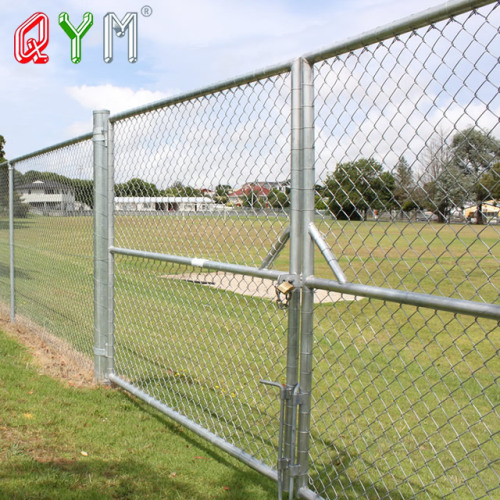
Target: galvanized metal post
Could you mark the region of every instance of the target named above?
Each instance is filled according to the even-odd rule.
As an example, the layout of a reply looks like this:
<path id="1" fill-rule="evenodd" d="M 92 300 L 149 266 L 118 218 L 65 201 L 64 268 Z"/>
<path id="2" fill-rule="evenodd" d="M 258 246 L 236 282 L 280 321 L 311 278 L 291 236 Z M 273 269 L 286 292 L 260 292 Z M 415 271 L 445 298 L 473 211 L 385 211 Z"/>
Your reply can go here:
<path id="1" fill-rule="evenodd" d="M 290 274 L 300 276 L 301 272 L 302 238 L 302 219 L 301 210 L 302 203 L 301 186 L 303 121 L 302 116 L 302 81 L 301 60 L 299 59 L 292 64 L 291 81 L 291 151 L 290 232 L 290 253 L 289 270 Z M 298 383 L 300 318 L 301 288 L 296 286 L 291 292 L 289 303 L 288 320 L 287 365 L 286 383 L 287 387 L 293 387 Z M 294 411 L 292 399 L 287 399 L 286 404 L 284 435 L 284 455 L 290 462 L 294 458 L 293 439 L 292 435 Z M 283 486 L 283 491 L 289 492 L 289 471 L 285 469 L 282 474 Z"/>
<path id="2" fill-rule="evenodd" d="M 94 355 L 94 373 L 96 382 L 105 382 L 107 378 L 108 336 L 109 317 L 108 313 L 109 303 L 109 237 L 108 214 L 109 209 L 108 144 L 108 125 L 109 111 L 103 110 L 93 112 L 93 149 L 94 171 Z"/>
<path id="3" fill-rule="evenodd" d="M 314 90 L 313 67 L 304 59 L 302 63 L 303 107 L 303 148 L 302 197 L 303 208 L 302 217 L 303 230 L 302 249 L 302 277 L 304 281 L 314 274 L 314 242 L 308 231 L 309 225 L 314 221 L 315 205 L 315 199 L 314 116 Z M 301 402 L 299 414 L 299 422 L 297 456 L 297 462 L 299 466 L 299 475 L 296 486 L 300 489 L 307 486 L 307 477 L 309 462 L 310 427 L 311 411 L 312 369 L 314 290 L 303 286 L 302 293 L 300 376 Z"/>
<path id="4" fill-rule="evenodd" d="M 109 250 L 114 244 L 114 124 L 108 121 L 108 211 L 107 213 L 108 221 L 108 316 L 107 341 L 107 352 L 106 381 L 109 377 L 109 374 L 114 373 L 114 254 Z"/>
<path id="5" fill-rule="evenodd" d="M 9 203 L 9 263 L 10 285 L 10 319 L 11 323 L 15 323 L 15 263 L 14 254 L 15 250 L 14 245 L 14 167 L 8 162 L 8 175 L 9 187 L 8 191 Z"/>

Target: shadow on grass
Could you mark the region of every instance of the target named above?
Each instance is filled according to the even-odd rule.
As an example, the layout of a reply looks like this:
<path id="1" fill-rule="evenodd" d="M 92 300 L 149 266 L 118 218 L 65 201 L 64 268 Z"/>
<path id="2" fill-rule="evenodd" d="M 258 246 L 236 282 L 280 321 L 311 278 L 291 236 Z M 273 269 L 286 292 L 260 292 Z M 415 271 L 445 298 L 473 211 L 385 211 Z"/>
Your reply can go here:
<path id="1" fill-rule="evenodd" d="M 7 278 L 7 280 L 10 276 L 10 268 L 8 263 L 0 262 L 0 277 Z M 25 280 L 29 280 L 32 279 L 29 274 L 22 270 L 17 267 L 15 269 L 15 277 L 21 279 Z"/>
<path id="2" fill-rule="evenodd" d="M 116 461 L 85 458 L 79 459 L 60 459 L 52 461 L 38 461 L 26 455 L 2 466 L 0 473 L 0 498 L 19 499 L 37 498 L 42 499 L 88 498 L 93 499 L 167 498 L 202 500 L 211 497 L 200 493 L 199 485 L 194 487 L 189 477 L 173 477 L 158 475 L 158 471 L 134 459 Z"/>
<path id="3" fill-rule="evenodd" d="M 186 443 L 201 450 L 203 454 L 220 464 L 228 468 L 231 472 L 231 476 L 224 478 L 227 488 L 227 498 L 249 499 L 253 497 L 253 493 L 247 490 L 248 482 L 259 484 L 262 490 L 272 499 L 276 498 L 277 492 L 277 486 L 275 482 L 234 459 L 224 452 L 209 444 L 207 441 L 188 430 L 184 430 L 181 425 L 125 391 L 121 391 L 135 407 L 146 413 L 163 425 L 170 431 L 182 436 Z M 211 498 L 208 494 L 202 498 Z"/>
<path id="4" fill-rule="evenodd" d="M 25 220 L 14 219 L 14 230 L 22 229 L 30 226 L 31 225 L 29 221 L 25 219 Z M 0 231 L 9 229 L 9 220 L 7 219 L 0 219 Z"/>

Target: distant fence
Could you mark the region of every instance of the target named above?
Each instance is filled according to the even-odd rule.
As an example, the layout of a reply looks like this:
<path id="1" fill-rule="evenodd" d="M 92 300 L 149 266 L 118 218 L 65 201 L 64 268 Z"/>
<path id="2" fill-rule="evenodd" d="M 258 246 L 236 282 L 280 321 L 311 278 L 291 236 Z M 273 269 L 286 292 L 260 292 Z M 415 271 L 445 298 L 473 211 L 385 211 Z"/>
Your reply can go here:
<path id="1" fill-rule="evenodd" d="M 94 111 L 93 133 L 13 160 L 2 168 L 1 201 L 11 215 L 0 219 L 0 300 L 11 305 L 12 320 L 25 316 L 94 360 L 96 379 L 124 388 L 278 483 L 278 496 L 308 498 L 496 498 L 500 493 L 499 442 L 500 226 L 491 223 L 500 200 L 499 2 L 454 1 L 292 62 L 114 116 L 105 111 Z M 146 214 L 113 212 L 117 187 L 128 196 L 173 196 L 202 189 L 214 196 L 240 196 L 241 208 L 207 213 Z M 60 185 L 73 190 L 76 201 L 92 209 L 92 217 L 50 217 L 43 212 L 14 217 L 24 198 L 14 188 L 34 182 L 51 182 L 51 197 Z M 281 193 L 266 186 L 286 186 Z"/>

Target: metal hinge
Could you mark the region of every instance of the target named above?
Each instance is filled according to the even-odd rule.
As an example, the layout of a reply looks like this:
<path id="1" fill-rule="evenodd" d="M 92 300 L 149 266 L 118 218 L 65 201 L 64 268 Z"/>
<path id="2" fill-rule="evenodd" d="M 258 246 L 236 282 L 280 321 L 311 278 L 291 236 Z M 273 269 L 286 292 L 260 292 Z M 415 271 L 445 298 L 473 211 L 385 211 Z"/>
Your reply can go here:
<path id="1" fill-rule="evenodd" d="M 103 127 L 97 127 L 93 129 L 93 134 L 92 141 L 95 142 L 104 142 L 104 144 L 107 148 L 108 143 L 107 138 L 107 133 L 106 135 Z"/>
<path id="2" fill-rule="evenodd" d="M 286 471 L 289 477 L 296 477 L 300 475 L 301 471 L 301 467 L 297 464 L 291 465 L 290 460 L 285 458 L 281 458 L 278 462 L 278 470 L 282 472 Z"/>
<path id="3" fill-rule="evenodd" d="M 94 347 L 93 353 L 97 356 L 103 356 L 108 358 L 112 358 L 114 354 L 114 350 L 113 346 L 107 344 L 105 348 L 100 348 Z"/>

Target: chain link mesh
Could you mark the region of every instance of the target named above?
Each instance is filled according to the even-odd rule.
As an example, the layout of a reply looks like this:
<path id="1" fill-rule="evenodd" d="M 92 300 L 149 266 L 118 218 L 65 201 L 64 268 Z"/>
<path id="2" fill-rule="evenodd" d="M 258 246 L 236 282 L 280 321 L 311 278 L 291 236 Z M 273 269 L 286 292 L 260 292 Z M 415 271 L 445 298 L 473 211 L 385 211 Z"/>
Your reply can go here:
<path id="1" fill-rule="evenodd" d="M 9 304 L 10 296 L 9 260 L 9 179 L 8 166 L 5 162 L 0 168 L 0 301 L 5 304 Z"/>
<path id="2" fill-rule="evenodd" d="M 365 284 L 496 304 L 500 303 L 500 190 L 499 68 L 498 64 L 500 11 L 498 3 L 315 64 L 316 161 L 316 223 L 338 259 L 349 281 Z M 340 296 L 334 307 L 325 303 L 316 305 L 310 488 L 325 498 L 493 498 L 499 494 L 498 386 L 500 333 L 497 322 L 369 299 L 343 300 Z M 316 261 L 315 276 L 333 277 L 325 262 Z"/>
<path id="3" fill-rule="evenodd" d="M 93 168 L 92 141 L 88 140 L 14 163 L 15 175 L 15 279 L 16 313 L 28 320 L 43 333 L 51 334 L 66 342 L 68 346 L 91 358 L 93 351 L 93 187 Z"/>
<path id="4" fill-rule="evenodd" d="M 289 75 L 281 75 L 185 101 L 148 113 L 115 122 L 115 246 L 152 252 L 258 267 L 290 222 L 287 210 L 290 172 L 290 94 Z M 263 389 L 260 378 L 284 382 L 287 322 L 286 312 L 276 308 L 273 283 L 236 274 L 217 272 L 201 272 L 195 268 L 120 256 L 115 257 L 115 372 L 161 402 L 269 465 L 275 466 L 279 412 L 279 394 Z M 277 266 L 286 271 L 289 263 L 285 256 Z"/>

